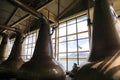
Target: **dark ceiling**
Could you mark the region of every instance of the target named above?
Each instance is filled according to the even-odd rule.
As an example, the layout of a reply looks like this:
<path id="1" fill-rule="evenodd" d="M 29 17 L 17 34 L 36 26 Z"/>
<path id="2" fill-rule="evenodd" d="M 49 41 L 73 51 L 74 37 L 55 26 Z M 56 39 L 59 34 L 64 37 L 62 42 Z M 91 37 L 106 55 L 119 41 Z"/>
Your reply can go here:
<path id="1" fill-rule="evenodd" d="M 13 2 L 16 1 L 20 2 L 40 13 L 43 13 L 47 18 L 48 16 L 48 11 L 49 13 L 49 20 L 52 24 L 53 23 L 57 22 L 57 20 L 63 19 L 74 14 L 85 10 L 88 9 L 88 0 L 59 0 L 59 3 L 58 2 L 58 0 L 0 0 L 0 26 L 11 27 L 15 27 L 20 29 L 24 31 L 25 31 L 29 28 L 33 26 L 33 25 L 36 21 L 36 19 L 26 11 L 22 9 L 21 8 L 21 7 L 17 5 L 17 4 Z M 94 4 L 93 1 L 95 0 L 90 0 L 90 6 L 91 8 Z M 4 29 L 0 29 L 0 32 L 4 31 L 2 30 Z M 37 28 L 33 28 L 31 29 L 35 29 Z M 58 3 L 59 5 L 59 6 L 58 8 Z M 114 0 L 116 1 L 118 0 Z M 59 11 L 59 15 L 58 13 Z"/>

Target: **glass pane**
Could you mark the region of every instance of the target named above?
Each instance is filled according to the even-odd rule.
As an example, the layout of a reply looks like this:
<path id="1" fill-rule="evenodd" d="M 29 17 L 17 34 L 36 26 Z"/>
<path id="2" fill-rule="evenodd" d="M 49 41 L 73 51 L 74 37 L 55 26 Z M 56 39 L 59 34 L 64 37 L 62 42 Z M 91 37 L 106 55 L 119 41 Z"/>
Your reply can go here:
<path id="1" fill-rule="evenodd" d="M 66 54 L 63 54 L 59 53 L 59 61 L 64 67 L 66 71 Z"/>
<path id="2" fill-rule="evenodd" d="M 28 44 L 28 38 L 25 39 L 25 44 Z"/>
<path id="3" fill-rule="evenodd" d="M 76 19 L 72 19 L 72 20 L 67 21 L 67 25 L 73 24 L 76 23 Z"/>
<path id="4" fill-rule="evenodd" d="M 30 47 L 28 50 L 28 55 L 31 55 L 32 52 Z"/>
<path id="5" fill-rule="evenodd" d="M 55 44 L 52 44 L 53 54 L 55 51 Z"/>
<path id="6" fill-rule="evenodd" d="M 87 31 L 88 30 L 87 21 L 85 21 L 77 23 L 78 31 L 78 32 Z"/>
<path id="7" fill-rule="evenodd" d="M 34 35 L 33 40 L 33 42 L 36 42 L 36 37 Z"/>
<path id="8" fill-rule="evenodd" d="M 77 50 L 82 51 L 89 50 L 89 40 L 88 39 L 84 39 L 82 40 L 78 40 L 78 43 L 79 49 Z"/>
<path id="9" fill-rule="evenodd" d="M 24 55 L 27 55 L 27 49 L 24 50 Z"/>
<path id="10" fill-rule="evenodd" d="M 59 52 L 66 52 L 66 42 L 62 43 L 59 43 Z"/>
<path id="11" fill-rule="evenodd" d="M 72 24 L 74 25 L 69 25 L 67 28 L 68 34 L 71 34 L 76 33 L 76 24 Z"/>
<path id="12" fill-rule="evenodd" d="M 32 46 L 32 44 L 28 44 L 28 48 L 31 48 Z"/>
<path id="13" fill-rule="evenodd" d="M 74 63 L 77 63 L 77 53 L 68 53 L 69 58 L 68 59 L 68 71 L 71 71 L 73 67 Z"/>
<path id="14" fill-rule="evenodd" d="M 79 52 L 79 58 L 86 58 L 86 60 L 89 56 L 89 52 Z"/>
<path id="15" fill-rule="evenodd" d="M 26 45 L 24 47 L 26 50 L 28 46 Z"/>
<path id="16" fill-rule="evenodd" d="M 66 37 L 61 37 L 60 39 L 59 37 L 59 42 L 63 42 L 66 41 Z"/>
<path id="17" fill-rule="evenodd" d="M 89 37 L 88 36 L 88 32 L 84 32 L 86 33 L 82 33 L 78 34 L 78 39 L 83 38 Z"/>
<path id="18" fill-rule="evenodd" d="M 69 39 L 67 40 L 75 40 L 76 39 L 76 35 L 74 35 L 66 37 Z"/>
<path id="19" fill-rule="evenodd" d="M 65 27 L 66 26 L 66 22 L 62 23 L 60 23 L 59 25 L 59 29 L 61 27 Z"/>
<path id="20" fill-rule="evenodd" d="M 77 22 L 85 20 L 87 20 L 87 16 L 85 15 L 86 16 L 81 16 L 77 18 Z"/>
<path id="21" fill-rule="evenodd" d="M 75 41 L 71 41 L 69 42 L 68 43 L 68 52 L 78 51 L 77 50 L 77 42 Z"/>
<path id="22" fill-rule="evenodd" d="M 32 47 L 35 48 L 35 44 L 34 43 Z"/>
<path id="23" fill-rule="evenodd" d="M 59 31 L 59 36 L 63 36 L 66 35 L 66 27 L 62 27 L 64 28 L 60 28 Z"/>

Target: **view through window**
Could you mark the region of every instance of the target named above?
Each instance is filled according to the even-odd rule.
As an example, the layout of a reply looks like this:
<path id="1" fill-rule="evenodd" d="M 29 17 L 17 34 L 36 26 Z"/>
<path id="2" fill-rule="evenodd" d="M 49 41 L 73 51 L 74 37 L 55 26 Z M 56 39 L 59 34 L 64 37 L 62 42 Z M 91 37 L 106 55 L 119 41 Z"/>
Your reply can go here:
<path id="1" fill-rule="evenodd" d="M 80 16 L 64 22 L 60 23 L 58 29 L 57 27 L 54 33 L 53 32 L 52 38 L 53 48 L 54 56 L 58 61 L 62 63 L 62 64 L 65 68 L 66 71 L 70 71 L 71 70 L 74 63 L 76 63 L 81 66 L 82 65 L 86 63 L 89 56 L 89 37 L 88 32 L 87 19 L 87 15 L 82 15 L 84 16 Z M 21 51 L 25 54 L 22 55 L 24 60 L 27 61 L 32 57 L 36 41 L 38 32 L 38 30 L 32 32 L 28 34 L 27 35 L 27 36 L 24 42 L 23 51 Z M 11 47 L 13 43 L 11 40 Z"/>
<path id="2" fill-rule="evenodd" d="M 60 23 L 58 28 L 57 35 L 58 33 L 56 40 L 57 40 L 56 42 L 58 42 L 58 44 L 56 44 L 56 48 L 57 48 L 56 52 L 57 54 L 57 58 L 64 66 L 66 71 L 70 71 L 71 70 L 74 63 L 76 63 L 81 66 L 82 65 L 86 63 L 89 56 L 89 36 L 88 32 L 87 19 L 87 15 L 82 15 L 84 16 L 77 17 L 72 19 L 65 22 Z M 55 44 L 55 39 L 54 37 L 53 40 Z"/>

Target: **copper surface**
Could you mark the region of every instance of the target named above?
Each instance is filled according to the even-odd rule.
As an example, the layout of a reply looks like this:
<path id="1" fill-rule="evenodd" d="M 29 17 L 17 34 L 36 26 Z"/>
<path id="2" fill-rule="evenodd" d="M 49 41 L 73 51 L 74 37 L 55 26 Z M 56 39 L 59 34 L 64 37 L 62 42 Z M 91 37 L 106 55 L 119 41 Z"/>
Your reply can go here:
<path id="1" fill-rule="evenodd" d="M 74 80 L 120 80 L 120 61 L 120 39 L 119 32 L 120 24 L 113 10 L 110 5 L 109 6 L 108 0 L 95 0 L 94 15 L 93 27 L 92 40 L 92 47 L 90 55 L 89 61 L 92 61 L 91 62 L 87 64 L 82 67 L 77 71 L 75 77 L 74 75 Z"/>
<path id="2" fill-rule="evenodd" d="M 7 60 L 3 61 L 0 66 L 0 80 L 2 80 L 4 77 L 5 80 L 9 78 L 15 78 L 17 74 L 17 71 L 21 66 L 24 62 L 22 59 L 21 55 L 22 53 L 22 48 L 23 38 L 23 34 L 21 32 L 17 32 L 16 34 L 16 38 L 11 51 L 9 57 L 8 56 Z"/>
<path id="3" fill-rule="evenodd" d="M 6 33 L 2 33 L 2 40 L 0 46 L 0 63 L 2 63 L 5 59 L 5 55 L 7 51 L 6 51 L 9 38 L 7 34 Z"/>
<path id="4" fill-rule="evenodd" d="M 38 36 L 38 37 L 35 48 L 33 55 L 30 61 L 29 61 L 24 64 L 23 64 L 18 73 L 18 77 L 17 80 L 65 80 L 65 73 L 61 64 L 56 61 L 51 55 L 50 57 L 51 51 L 48 49 L 52 49 L 50 47 L 51 36 L 50 35 L 50 29 L 48 21 L 44 18 L 46 17 L 41 16 L 41 18 L 39 20 L 40 25 L 38 26 L 40 26 L 40 30 Z"/>

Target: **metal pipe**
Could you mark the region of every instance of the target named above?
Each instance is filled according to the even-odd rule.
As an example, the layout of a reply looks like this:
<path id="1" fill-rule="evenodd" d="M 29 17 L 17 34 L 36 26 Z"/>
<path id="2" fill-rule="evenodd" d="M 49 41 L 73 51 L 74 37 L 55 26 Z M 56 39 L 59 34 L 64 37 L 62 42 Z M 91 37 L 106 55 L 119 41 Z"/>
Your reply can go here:
<path id="1" fill-rule="evenodd" d="M 0 28 L 3 29 L 13 31 L 15 31 L 13 32 L 18 31 L 16 29 L 8 26 L 0 25 Z"/>

